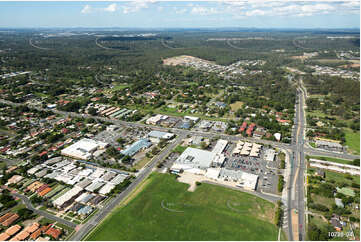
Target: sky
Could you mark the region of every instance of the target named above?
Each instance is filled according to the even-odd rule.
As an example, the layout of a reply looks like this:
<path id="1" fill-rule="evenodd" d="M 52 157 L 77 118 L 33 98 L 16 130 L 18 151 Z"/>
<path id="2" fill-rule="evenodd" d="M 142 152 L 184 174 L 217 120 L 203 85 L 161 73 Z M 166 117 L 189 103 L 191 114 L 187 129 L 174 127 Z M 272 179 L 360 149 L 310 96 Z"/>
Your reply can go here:
<path id="1" fill-rule="evenodd" d="M 110 27 L 141 28 L 206 28 L 235 27 L 258 28 L 360 28 L 360 0 L 336 1 L 295 1 L 283 0 L 279 1 L 265 0 L 248 0 L 180 1 L 135 0 L 137 1 L 79 1 L 75 2 L 65 1 L 42 1 L 38 2 L 26 1 L 21 2 L 13 1 L 0 1 L 0 27 L 20 28 L 27 27 L 33 28 L 44 27 Z"/>

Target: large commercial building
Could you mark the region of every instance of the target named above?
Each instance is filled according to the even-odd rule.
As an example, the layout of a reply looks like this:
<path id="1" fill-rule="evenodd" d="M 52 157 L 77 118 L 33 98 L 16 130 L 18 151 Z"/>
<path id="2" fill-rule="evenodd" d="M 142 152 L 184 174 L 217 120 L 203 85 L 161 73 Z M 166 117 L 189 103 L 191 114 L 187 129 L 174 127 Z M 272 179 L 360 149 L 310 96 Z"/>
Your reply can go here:
<path id="1" fill-rule="evenodd" d="M 61 153 L 62 155 L 71 157 L 77 159 L 87 160 L 91 158 L 92 158 L 94 152 L 99 149 L 105 149 L 108 144 L 103 142 L 97 141 L 90 139 L 84 138 L 77 142 L 62 150 Z"/>
<path id="2" fill-rule="evenodd" d="M 220 170 L 219 177 L 220 179 L 231 180 L 238 183 L 237 186 L 240 187 L 250 190 L 256 190 L 258 181 L 258 175 L 253 174 L 237 170 L 232 170 L 223 168 Z"/>
<path id="3" fill-rule="evenodd" d="M 171 169 L 172 170 L 176 172 L 178 171 L 178 172 L 182 170 L 184 171 L 188 171 L 193 173 L 197 173 L 202 172 L 198 170 L 205 170 L 210 167 L 212 163 L 216 156 L 216 154 L 212 152 L 199 149 L 195 148 L 188 147 L 178 158 L 175 162 Z"/>

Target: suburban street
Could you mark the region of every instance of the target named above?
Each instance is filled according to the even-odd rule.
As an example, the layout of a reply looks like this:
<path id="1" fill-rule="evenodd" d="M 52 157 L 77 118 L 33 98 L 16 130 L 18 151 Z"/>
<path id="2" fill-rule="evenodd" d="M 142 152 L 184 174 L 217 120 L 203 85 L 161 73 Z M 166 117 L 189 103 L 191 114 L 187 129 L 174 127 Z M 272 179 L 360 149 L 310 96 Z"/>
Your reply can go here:
<path id="1" fill-rule="evenodd" d="M 76 224 L 72 222 L 56 216 L 48 213 L 45 211 L 36 209 L 32 204 L 28 198 L 24 195 L 23 195 L 16 193 L 12 193 L 10 194 L 14 197 L 20 198 L 26 206 L 27 208 L 31 210 L 35 213 L 40 215 L 51 220 L 55 220 L 57 222 L 68 226 L 72 228 L 76 228 Z"/>

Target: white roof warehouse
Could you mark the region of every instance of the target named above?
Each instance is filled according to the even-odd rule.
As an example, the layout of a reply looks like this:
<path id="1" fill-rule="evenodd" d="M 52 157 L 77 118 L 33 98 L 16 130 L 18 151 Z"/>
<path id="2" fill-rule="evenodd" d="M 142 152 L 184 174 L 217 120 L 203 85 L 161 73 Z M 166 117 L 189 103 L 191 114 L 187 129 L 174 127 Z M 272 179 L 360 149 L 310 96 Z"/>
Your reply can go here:
<path id="1" fill-rule="evenodd" d="M 102 142 L 97 141 L 90 139 L 84 138 L 77 142 L 62 150 L 60 154 L 67 156 L 77 159 L 87 160 L 91 158 L 93 153 L 98 149 L 103 149 L 109 144 Z"/>

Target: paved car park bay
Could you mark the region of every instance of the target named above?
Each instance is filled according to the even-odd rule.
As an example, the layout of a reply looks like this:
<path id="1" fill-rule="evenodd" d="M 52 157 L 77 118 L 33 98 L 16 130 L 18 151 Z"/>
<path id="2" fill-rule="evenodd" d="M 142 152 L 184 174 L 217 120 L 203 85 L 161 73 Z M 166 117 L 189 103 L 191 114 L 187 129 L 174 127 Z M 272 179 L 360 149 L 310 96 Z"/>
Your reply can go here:
<path id="1" fill-rule="evenodd" d="M 226 160 L 223 166 L 228 169 L 235 170 L 240 170 L 245 172 L 254 174 L 259 176 L 257 191 L 262 192 L 277 194 L 278 179 L 277 170 L 279 163 L 277 156 L 274 161 L 267 161 L 264 159 L 266 147 L 262 147 L 259 154 L 259 157 L 255 157 L 236 155 L 232 155 L 232 151 L 235 147 L 235 143 L 232 143 L 227 146 L 225 150 Z"/>

